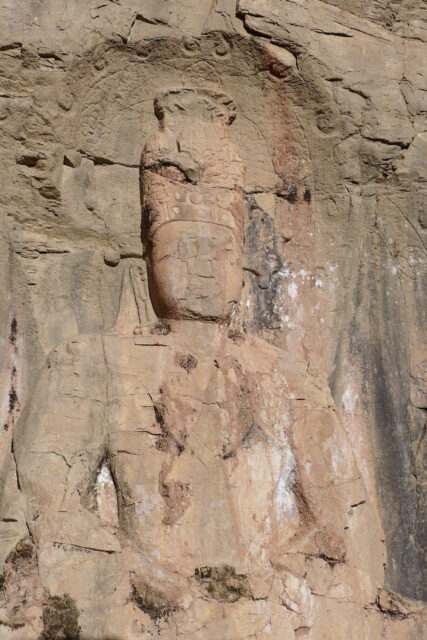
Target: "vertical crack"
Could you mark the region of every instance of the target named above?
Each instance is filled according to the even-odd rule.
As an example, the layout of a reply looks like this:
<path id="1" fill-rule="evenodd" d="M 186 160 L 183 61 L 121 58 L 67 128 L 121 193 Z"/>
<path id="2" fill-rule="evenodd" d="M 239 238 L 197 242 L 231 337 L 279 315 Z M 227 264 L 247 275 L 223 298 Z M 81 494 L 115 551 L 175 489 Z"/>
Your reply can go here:
<path id="1" fill-rule="evenodd" d="M 17 336 L 17 323 L 16 318 L 13 318 L 10 325 L 9 342 L 11 350 L 10 361 L 11 359 L 11 368 L 9 389 L 8 396 L 8 408 L 7 417 L 3 427 L 4 431 L 12 431 L 20 410 L 20 404 L 17 391 L 18 383 L 17 361 L 18 359 Z"/>
<path id="2" fill-rule="evenodd" d="M 15 467 L 16 479 L 18 489 L 21 490 L 18 472 L 16 457 L 14 450 L 13 433 L 13 429 L 19 414 L 21 408 L 18 393 L 18 373 L 17 369 L 18 361 L 17 330 L 17 322 L 14 316 L 11 321 L 9 334 L 10 356 L 10 379 L 8 397 L 7 417 L 3 427 L 4 432 L 10 432 L 11 448 L 11 452 Z"/>

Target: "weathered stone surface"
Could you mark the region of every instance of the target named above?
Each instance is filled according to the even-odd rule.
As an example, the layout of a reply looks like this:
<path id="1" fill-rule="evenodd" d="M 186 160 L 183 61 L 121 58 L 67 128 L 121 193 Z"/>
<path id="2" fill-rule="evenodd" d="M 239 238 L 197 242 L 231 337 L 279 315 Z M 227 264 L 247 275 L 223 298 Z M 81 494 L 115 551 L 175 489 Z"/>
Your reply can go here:
<path id="1" fill-rule="evenodd" d="M 0 1 L 0 141 L 1 147 L 0 304 L 0 554 L 3 567 L 0 596 L 0 639 L 130 640 L 134 638 L 258 640 L 292 638 L 415 639 L 424 637 L 422 548 L 425 529 L 424 421 L 426 404 L 425 263 L 425 30 L 422 2 L 283 0 L 108 0 Z"/>

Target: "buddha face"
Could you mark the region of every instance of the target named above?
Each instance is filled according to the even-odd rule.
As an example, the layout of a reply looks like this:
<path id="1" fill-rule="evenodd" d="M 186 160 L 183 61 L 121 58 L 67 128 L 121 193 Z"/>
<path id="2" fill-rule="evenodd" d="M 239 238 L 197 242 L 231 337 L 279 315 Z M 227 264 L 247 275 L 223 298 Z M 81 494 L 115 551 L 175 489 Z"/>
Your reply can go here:
<path id="1" fill-rule="evenodd" d="M 231 118 L 231 103 L 222 95 L 183 89 L 166 93 L 154 103 L 161 130 L 147 142 L 143 156 L 142 189 L 143 207 L 147 230 L 146 253 L 150 294 L 157 315 L 164 318 L 188 318 L 219 321 L 226 321 L 240 296 L 242 276 L 243 224 L 243 191 L 244 167 L 228 136 L 227 128 Z"/>

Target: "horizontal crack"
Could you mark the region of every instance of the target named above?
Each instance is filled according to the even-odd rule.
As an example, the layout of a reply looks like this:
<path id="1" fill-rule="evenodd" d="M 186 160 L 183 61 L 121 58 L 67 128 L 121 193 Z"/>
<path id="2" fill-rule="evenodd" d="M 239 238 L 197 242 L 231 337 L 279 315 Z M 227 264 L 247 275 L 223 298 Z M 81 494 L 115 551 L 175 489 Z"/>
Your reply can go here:
<path id="1" fill-rule="evenodd" d="M 73 543 L 66 543 L 59 541 L 54 540 L 52 544 L 62 547 L 67 547 L 85 550 L 90 551 L 100 552 L 102 553 L 113 554 L 117 552 L 115 550 L 111 550 L 100 548 L 82 545 L 80 545 Z"/>
<path id="2" fill-rule="evenodd" d="M 115 161 L 110 159 L 95 155 L 96 154 L 91 154 L 80 149 L 78 151 L 83 157 L 92 161 L 96 165 L 115 165 L 122 166 L 128 168 L 135 168 L 139 169 L 139 164 L 128 163 Z"/>
<path id="3" fill-rule="evenodd" d="M 395 141 L 389 140 L 385 138 L 379 137 L 373 137 L 365 135 L 362 134 L 362 137 L 367 140 L 374 142 L 377 142 L 391 146 L 397 146 L 401 148 L 402 149 L 408 149 L 410 145 L 410 143 L 405 143 L 401 141 Z"/>

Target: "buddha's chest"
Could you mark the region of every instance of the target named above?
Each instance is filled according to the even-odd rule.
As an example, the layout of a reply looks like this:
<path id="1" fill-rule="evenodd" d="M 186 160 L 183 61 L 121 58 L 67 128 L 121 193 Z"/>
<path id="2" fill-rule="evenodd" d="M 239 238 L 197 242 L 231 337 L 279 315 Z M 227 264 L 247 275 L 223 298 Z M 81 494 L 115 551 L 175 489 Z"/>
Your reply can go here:
<path id="1" fill-rule="evenodd" d="M 226 346 L 219 350 L 191 351 L 160 338 L 157 342 L 140 339 L 148 344 L 136 344 L 132 341 L 116 341 L 106 345 L 107 379 L 109 425 L 113 430 L 136 431 L 147 431 L 158 434 L 177 443 L 178 450 L 189 448 L 195 451 L 202 451 L 203 455 L 224 458 L 232 456 L 254 429 L 260 429 L 274 439 L 280 439 L 292 420 L 292 408 L 288 398 L 287 382 L 273 371 L 269 372 L 245 366 L 234 353 L 230 353 Z"/>

